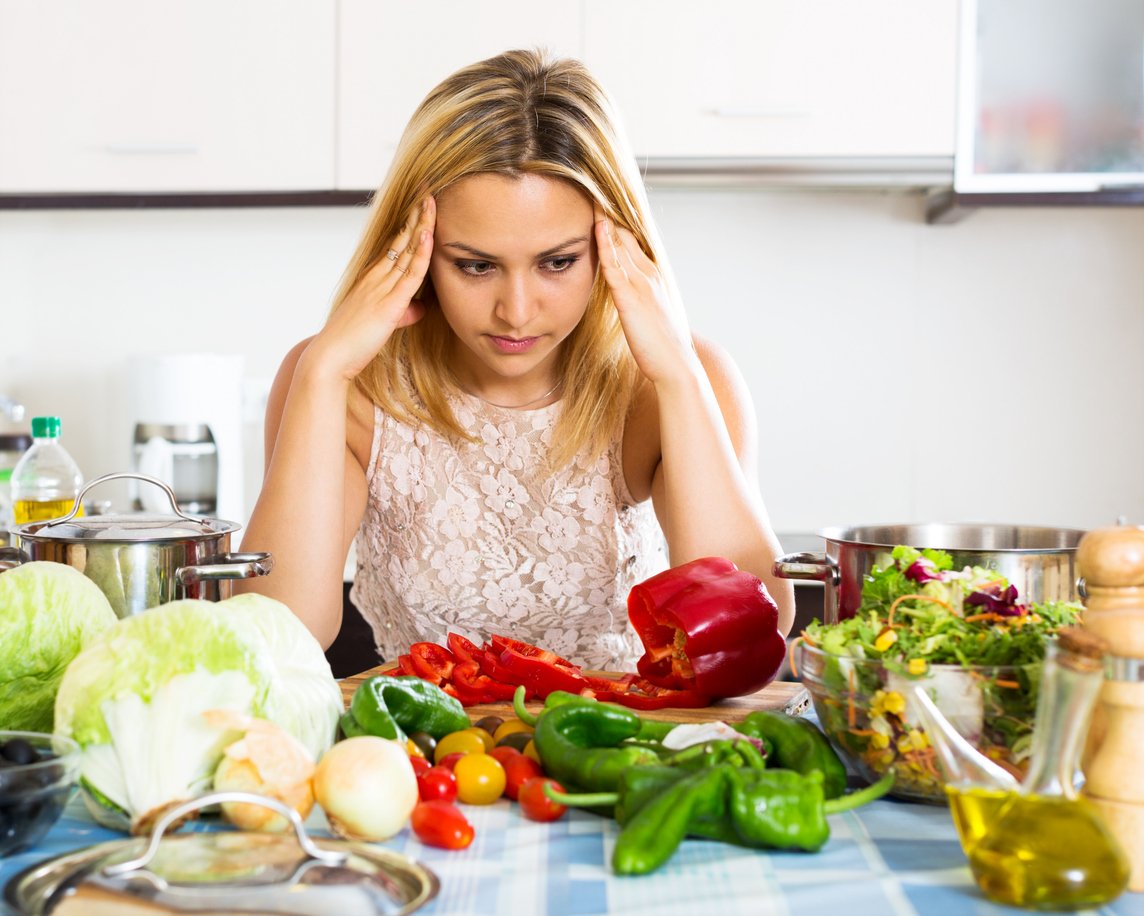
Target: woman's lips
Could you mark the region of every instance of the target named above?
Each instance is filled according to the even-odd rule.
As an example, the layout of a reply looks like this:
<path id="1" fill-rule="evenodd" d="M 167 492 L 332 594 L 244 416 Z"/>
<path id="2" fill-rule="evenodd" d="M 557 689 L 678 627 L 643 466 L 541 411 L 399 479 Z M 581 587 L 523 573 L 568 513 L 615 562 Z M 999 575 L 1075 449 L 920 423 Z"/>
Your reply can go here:
<path id="1" fill-rule="evenodd" d="M 516 338 L 490 335 L 490 339 L 495 347 L 501 351 L 507 353 L 520 353 L 525 352 L 533 347 L 539 339 L 539 337 Z"/>

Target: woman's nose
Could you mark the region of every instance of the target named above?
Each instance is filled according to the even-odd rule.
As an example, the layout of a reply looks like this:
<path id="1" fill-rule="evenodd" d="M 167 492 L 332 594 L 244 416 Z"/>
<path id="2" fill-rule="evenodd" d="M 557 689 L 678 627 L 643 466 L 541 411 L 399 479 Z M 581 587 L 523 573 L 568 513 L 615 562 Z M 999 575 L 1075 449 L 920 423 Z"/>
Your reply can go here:
<path id="1" fill-rule="evenodd" d="M 524 330 L 537 311 L 537 304 L 527 275 L 509 274 L 500 288 L 496 309 L 496 316 L 513 330 Z"/>

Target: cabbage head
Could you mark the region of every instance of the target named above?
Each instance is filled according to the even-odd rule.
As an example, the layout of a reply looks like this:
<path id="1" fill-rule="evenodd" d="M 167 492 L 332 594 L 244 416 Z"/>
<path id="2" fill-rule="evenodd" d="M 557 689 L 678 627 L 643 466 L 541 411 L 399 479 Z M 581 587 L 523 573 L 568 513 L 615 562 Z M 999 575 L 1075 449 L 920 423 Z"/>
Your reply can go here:
<path id="1" fill-rule="evenodd" d="M 0 573 L 0 729 L 52 732 L 54 703 L 65 669 L 77 654 L 101 634 L 115 625 L 117 619 L 109 602 L 97 585 L 71 566 L 59 562 L 33 561 Z"/>
<path id="2" fill-rule="evenodd" d="M 226 746 L 241 734 L 208 725 L 201 713 L 222 708 L 273 721 L 298 738 L 318 758 L 332 743 L 345 704 L 318 642 L 284 604 L 255 595 L 221 601 L 184 600 L 171 602 L 124 619 L 76 657 L 60 685 L 55 708 L 56 733 L 74 738 L 82 747 L 81 784 L 90 811 L 104 825 L 143 833 L 164 809 L 210 791 L 212 776 Z"/>

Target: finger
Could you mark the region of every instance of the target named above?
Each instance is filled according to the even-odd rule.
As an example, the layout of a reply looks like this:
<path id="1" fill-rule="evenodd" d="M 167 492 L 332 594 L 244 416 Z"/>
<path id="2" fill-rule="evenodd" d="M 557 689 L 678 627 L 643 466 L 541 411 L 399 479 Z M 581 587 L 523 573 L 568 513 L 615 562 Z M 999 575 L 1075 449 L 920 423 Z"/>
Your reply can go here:
<path id="1" fill-rule="evenodd" d="M 417 246 L 411 258 L 408 268 L 400 273 L 401 279 L 397 282 L 395 289 L 412 297 L 423 282 L 428 270 L 432 249 L 432 231 L 427 228 L 422 228 L 419 233 Z"/>
<path id="2" fill-rule="evenodd" d="M 383 268 L 383 273 L 391 273 L 401 254 L 410 244 L 415 235 L 415 229 L 423 209 L 419 204 L 411 208 L 398 232 L 392 237 L 386 250 L 378 260 L 378 264 Z"/>
<path id="3" fill-rule="evenodd" d="M 611 285 L 627 280 L 628 276 L 621 260 L 620 253 L 612 227 L 611 221 L 605 218 L 596 223 L 596 232 L 597 244 L 600 255 L 600 263 L 607 281 Z"/>
<path id="4" fill-rule="evenodd" d="M 613 236 L 618 238 L 618 246 L 621 256 L 621 261 L 626 266 L 645 274 L 655 269 L 655 265 L 646 255 L 632 232 L 622 227 L 614 227 Z"/>
<path id="5" fill-rule="evenodd" d="M 422 234 L 428 232 L 431 237 L 435 222 L 435 198 L 428 196 L 422 200 L 419 216 L 409 235 L 407 243 L 401 250 L 394 263 L 395 271 L 408 277 L 412 272 L 412 265 L 419 250 Z"/>

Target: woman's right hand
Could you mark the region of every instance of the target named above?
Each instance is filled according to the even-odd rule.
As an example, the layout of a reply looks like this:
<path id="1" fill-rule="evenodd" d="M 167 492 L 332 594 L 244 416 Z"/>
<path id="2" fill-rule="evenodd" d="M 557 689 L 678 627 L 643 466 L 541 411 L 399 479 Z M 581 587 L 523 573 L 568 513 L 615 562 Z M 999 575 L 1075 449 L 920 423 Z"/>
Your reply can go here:
<path id="1" fill-rule="evenodd" d="M 348 382 L 353 380 L 377 354 L 395 329 L 413 324 L 424 315 L 425 305 L 413 298 L 426 276 L 432 250 L 435 219 L 435 198 L 427 195 L 418 207 L 414 208 L 399 231 L 390 241 L 386 252 L 364 272 L 308 348 L 307 361 L 317 359 Z M 393 259 L 387 252 L 397 252 Z"/>

